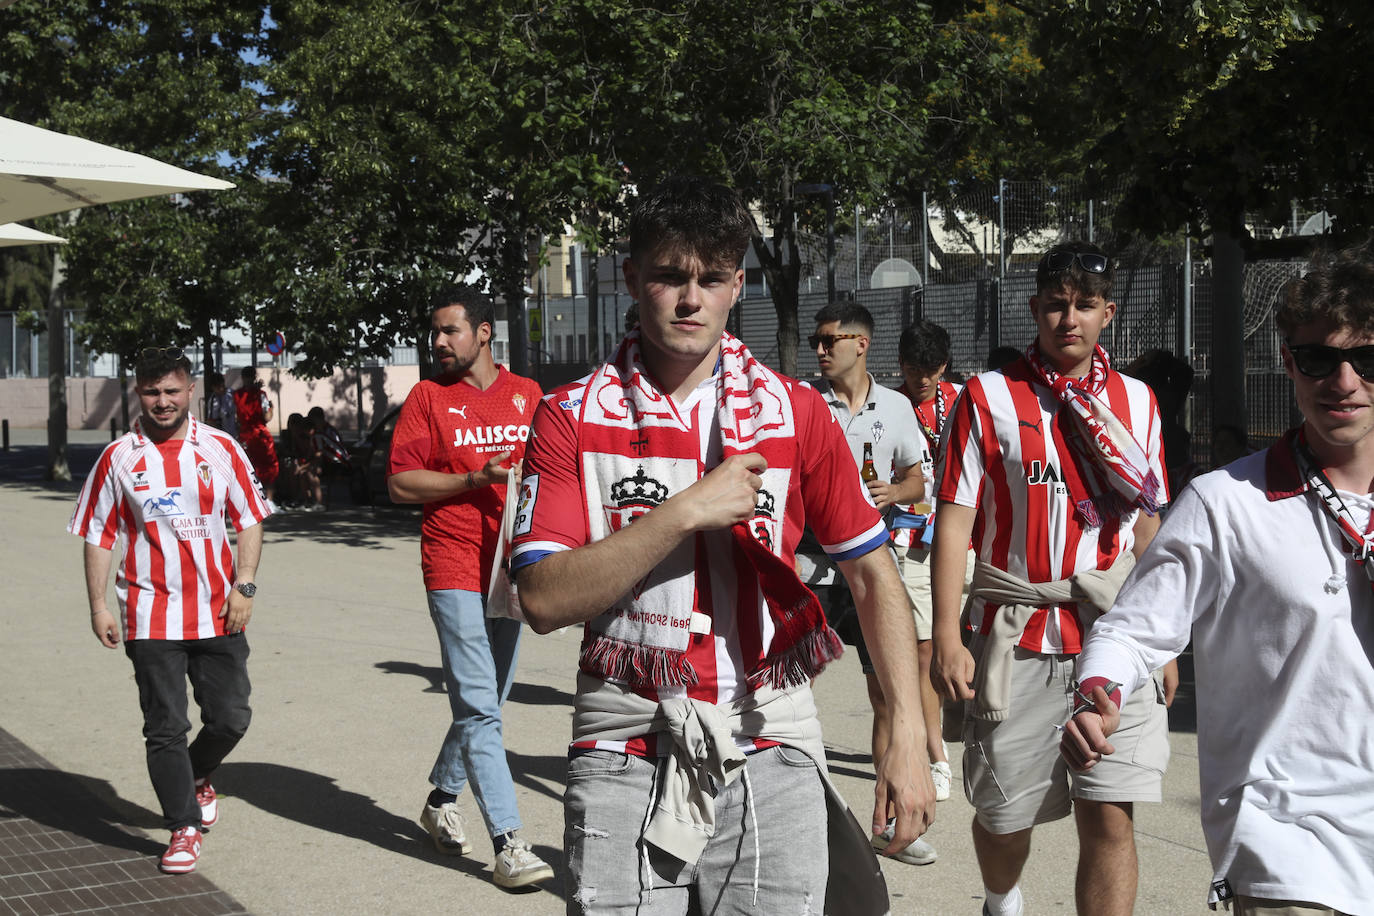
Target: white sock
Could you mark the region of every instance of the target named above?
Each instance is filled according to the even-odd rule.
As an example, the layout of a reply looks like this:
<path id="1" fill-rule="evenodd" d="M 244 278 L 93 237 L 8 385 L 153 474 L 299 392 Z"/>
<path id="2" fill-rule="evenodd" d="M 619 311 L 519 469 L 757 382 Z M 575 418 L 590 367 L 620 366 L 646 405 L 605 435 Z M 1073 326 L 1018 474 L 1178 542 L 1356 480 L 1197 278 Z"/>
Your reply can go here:
<path id="1" fill-rule="evenodd" d="M 995 893 L 985 888 L 986 902 L 986 907 L 990 916 L 1020 916 L 1023 912 L 1023 899 L 1018 885 L 1014 885 L 1012 889 L 1004 894 Z"/>

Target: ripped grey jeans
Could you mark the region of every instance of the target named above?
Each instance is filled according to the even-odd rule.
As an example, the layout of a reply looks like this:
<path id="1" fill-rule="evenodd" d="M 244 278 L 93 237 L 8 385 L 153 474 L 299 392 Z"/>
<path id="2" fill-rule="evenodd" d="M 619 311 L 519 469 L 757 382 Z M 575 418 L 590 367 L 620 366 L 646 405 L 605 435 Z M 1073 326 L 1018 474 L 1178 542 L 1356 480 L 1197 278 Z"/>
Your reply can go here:
<path id="1" fill-rule="evenodd" d="M 801 751 L 781 746 L 749 754 L 745 769 L 748 779 L 736 779 L 715 798 L 717 831 L 697 861 L 687 866 L 640 841 L 664 762 L 611 751 L 583 751 L 570 758 L 565 799 L 565 847 L 570 878 L 567 907 L 568 916 L 685 916 L 694 897 L 703 916 L 746 914 L 774 916 L 819 916 L 823 911 L 828 876 L 827 815 L 824 788 L 814 762 Z"/>

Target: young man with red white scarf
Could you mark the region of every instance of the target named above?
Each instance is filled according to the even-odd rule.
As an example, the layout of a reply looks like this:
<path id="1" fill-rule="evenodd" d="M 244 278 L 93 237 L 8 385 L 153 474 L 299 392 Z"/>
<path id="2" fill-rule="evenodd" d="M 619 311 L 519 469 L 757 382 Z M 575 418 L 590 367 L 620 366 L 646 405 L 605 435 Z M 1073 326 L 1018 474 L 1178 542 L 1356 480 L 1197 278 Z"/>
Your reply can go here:
<path id="1" fill-rule="evenodd" d="M 1199 767 L 1203 829 L 1214 871 L 1209 903 L 1226 902 L 1238 914 L 1370 913 L 1374 894 L 1374 627 L 1374 526 L 1374 252 L 1367 248 L 1318 257 L 1304 277 L 1290 284 L 1275 319 L 1284 340 L 1282 359 L 1305 421 L 1268 448 L 1194 480 L 1182 494 L 1110 612 L 1092 629 L 1080 660 L 1081 688 L 1089 697 L 1066 726 L 1061 746 L 1070 764 L 1091 772 L 1123 752 L 1117 740 L 1122 702 L 1128 707 L 1153 668 L 1178 655 L 1192 639 L 1197 681 Z"/>
<path id="2" fill-rule="evenodd" d="M 881 913 L 889 909 L 885 886 L 868 838 L 829 784 L 810 681 L 843 650 L 816 601 L 793 572 L 793 552 L 806 521 L 849 580 L 884 691 L 891 698 L 892 745 L 878 767 L 873 833 L 897 818 L 887 855 L 903 849 L 929 826 L 934 806 L 915 678 L 915 636 L 880 515 L 866 498 L 846 441 L 817 392 L 762 366 L 724 326 L 743 285 L 742 262 L 754 225 L 736 192 L 699 179 L 674 178 L 640 199 L 631 221 L 626 283 L 640 307 L 640 321 L 608 364 L 544 397 L 536 413 L 515 526 L 513 558 L 524 612 L 537 632 L 584 623 L 565 807 L 569 913 L 630 912 L 643 905 L 665 915 L 705 904 L 716 911 L 819 912 L 828 895 L 836 912 Z"/>
<path id="3" fill-rule="evenodd" d="M 1097 615 L 1110 608 L 1121 583 L 1158 528 L 1158 511 L 1166 499 L 1159 413 L 1147 385 L 1113 371 L 1097 339 L 1117 311 L 1110 294 L 1115 272 L 1108 256 L 1089 243 L 1056 244 L 1041 257 L 1030 307 L 1038 334 L 1019 360 L 969 381 L 956 404 L 944 437 L 933 553 L 934 646 L 931 675 L 938 692 L 951 701 L 963 700 L 964 790 L 977 811 L 972 830 L 986 893 L 984 913 L 1009 916 L 1023 912 L 1019 882 L 1034 825 L 1075 814 L 1080 844 L 1076 899 L 1079 913 L 1131 913 L 1137 882 L 1132 803 L 1159 800 L 1161 779 L 1168 757 L 1165 688 L 1157 682 L 1126 707 L 1121 738 L 1131 749 L 1108 766 L 1071 776 L 1057 751 L 1058 732 L 1073 706 L 1075 658 Z M 977 558 L 961 625 L 960 602 L 971 536 Z"/>

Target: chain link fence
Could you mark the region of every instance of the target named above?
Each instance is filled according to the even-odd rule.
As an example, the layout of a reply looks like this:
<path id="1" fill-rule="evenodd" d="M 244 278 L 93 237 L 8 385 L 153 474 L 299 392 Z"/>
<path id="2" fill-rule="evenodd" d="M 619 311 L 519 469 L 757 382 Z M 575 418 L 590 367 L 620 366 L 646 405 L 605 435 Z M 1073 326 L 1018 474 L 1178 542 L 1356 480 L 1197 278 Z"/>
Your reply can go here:
<path id="1" fill-rule="evenodd" d="M 838 210 L 834 234 L 836 298 L 857 300 L 873 313 L 876 325 L 868 366 L 883 385 L 900 383 L 896 345 L 902 328 L 923 317 L 948 329 L 952 344 L 951 371 L 963 377 L 985 370 L 993 347 L 1025 348 L 1036 334 L 1029 308 L 1036 263 L 1044 250 L 1058 241 L 1091 239 L 1118 260 L 1114 297 L 1119 310 L 1101 340 L 1119 369 L 1156 349 L 1183 356 L 1196 372 L 1183 420 L 1192 431 L 1193 460 L 1210 467 L 1214 420 L 1211 395 L 1213 294 L 1210 264 L 1186 261 L 1183 236 L 1142 242 L 1116 229 L 1117 205 L 1125 189 L 1118 184 L 1069 181 L 1006 181 L 926 195 L 923 207 L 894 207 L 875 212 Z M 1262 448 L 1297 420 L 1291 386 L 1282 369 L 1273 312 L 1284 284 L 1302 270 L 1302 261 L 1262 261 L 1245 264 L 1243 294 L 1249 442 Z M 802 341 L 814 329 L 813 316 L 827 303 L 828 240 L 826 233 L 798 232 L 800 269 L 798 376 L 815 378 L 818 367 Z M 731 318 L 731 328 L 767 365 L 780 367 L 777 315 L 765 286 L 751 282 Z M 583 327 L 561 328 L 562 300 L 549 300 L 545 311 L 549 335 L 566 334 L 566 345 L 543 354 L 550 377 L 573 378 L 585 371 Z M 1324 231 L 1331 226 L 1318 200 L 1295 204 L 1283 225 L 1267 225 L 1257 216 L 1251 220 L 1255 236 L 1278 237 Z M 607 354 L 619 338 L 626 295 L 603 296 L 599 341 Z"/>

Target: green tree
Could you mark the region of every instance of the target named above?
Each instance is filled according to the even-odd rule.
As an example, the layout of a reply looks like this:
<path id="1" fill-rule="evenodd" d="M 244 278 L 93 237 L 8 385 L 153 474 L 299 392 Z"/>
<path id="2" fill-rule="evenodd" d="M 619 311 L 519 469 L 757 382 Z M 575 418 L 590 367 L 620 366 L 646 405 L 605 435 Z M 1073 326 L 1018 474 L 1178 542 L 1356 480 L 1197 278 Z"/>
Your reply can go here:
<path id="1" fill-rule="evenodd" d="M 889 0 L 784 2 L 773 0 L 742 6 L 714 0 L 698 0 L 672 16 L 678 38 L 661 56 L 673 102 L 644 124 L 645 131 L 624 148 L 636 182 L 650 183 L 668 171 L 693 170 L 722 177 L 740 189 L 758 208 L 773 235 L 756 234 L 752 245 L 767 277 L 779 321 L 778 344 L 782 371 L 795 375 L 799 334 L 798 291 L 801 264 L 796 232 L 799 224 L 818 231 L 824 226 L 827 194 L 845 205 L 884 203 L 912 166 L 936 161 L 915 152 L 926 150 L 936 110 L 927 92 L 917 91 L 932 75 L 932 65 L 953 54 L 964 38 L 960 31 L 937 28 L 930 6 Z"/>
<path id="2" fill-rule="evenodd" d="M 253 67 L 245 54 L 254 44 L 264 8 L 262 3 L 182 0 L 157 4 L 94 5 L 70 0 L 19 5 L 6 10 L 6 31 L 0 38 L 0 112 L 17 119 L 129 149 L 203 172 L 217 155 L 245 152 L 257 107 Z M 76 236 L 56 257 L 47 318 L 50 347 L 50 477 L 69 479 L 65 458 L 66 422 L 62 304 L 68 292 L 91 301 L 83 285 L 108 296 L 99 307 L 119 319 L 109 333 L 90 322 L 95 338 L 142 335 L 149 342 L 169 330 L 162 304 L 196 280 L 190 275 L 160 277 L 161 290 L 149 290 L 147 277 L 138 273 L 150 255 L 159 271 L 196 265 L 199 256 L 174 250 L 199 244 L 206 234 L 188 231 L 186 219 L 197 207 L 165 201 L 144 204 L 120 204 L 89 220 L 63 221 L 61 229 Z M 100 230 L 117 226 L 124 230 L 118 237 Z"/>
<path id="3" fill-rule="evenodd" d="M 1246 248 L 1254 244 L 1246 228 L 1248 214 L 1281 226 L 1294 200 L 1319 201 L 1345 229 L 1370 226 L 1374 213 L 1370 184 L 1374 131 L 1360 119 L 1349 117 L 1348 101 L 1367 83 L 1374 60 L 1374 13 L 1366 4 L 1336 0 L 1206 0 L 1189 3 L 1140 4 L 1110 0 L 1028 4 L 1037 32 L 1032 45 L 1045 68 L 1027 102 L 1033 120 L 1047 124 L 1055 113 L 1073 110 L 1073 122 L 1052 142 L 1064 159 L 1082 170 L 1126 177 L 1131 184 L 1120 217 L 1147 236 L 1188 226 L 1200 236 L 1211 236 L 1214 282 L 1212 382 L 1216 417 L 1245 417 L 1241 275 Z"/>

